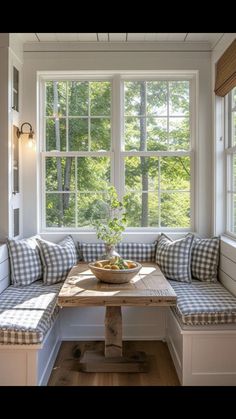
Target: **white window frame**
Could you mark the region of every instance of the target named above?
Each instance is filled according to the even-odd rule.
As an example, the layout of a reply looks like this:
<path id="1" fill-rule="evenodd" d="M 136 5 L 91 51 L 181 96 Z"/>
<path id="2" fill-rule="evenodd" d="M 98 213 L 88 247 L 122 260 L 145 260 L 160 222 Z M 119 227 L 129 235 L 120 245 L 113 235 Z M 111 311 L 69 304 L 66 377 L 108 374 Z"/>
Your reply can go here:
<path id="1" fill-rule="evenodd" d="M 124 193 L 124 158 L 127 156 L 133 156 L 134 152 L 124 151 L 123 144 L 124 122 L 122 118 L 123 112 L 123 92 L 122 83 L 126 80 L 148 80 L 152 81 L 165 80 L 169 81 L 174 80 L 185 80 L 190 82 L 190 151 L 169 152 L 167 151 L 157 151 L 135 152 L 135 156 L 157 157 L 170 156 L 189 156 L 191 161 L 190 184 L 191 220 L 191 224 L 189 228 L 143 227 L 130 227 L 126 228 L 126 233 L 155 233 L 163 231 L 177 233 L 181 233 L 197 230 L 196 221 L 197 217 L 196 210 L 196 196 L 197 192 L 195 152 L 197 143 L 198 85 L 198 71 L 187 71 L 139 71 L 135 72 L 131 71 L 111 71 L 63 72 L 59 71 L 55 72 L 46 71 L 38 72 L 37 94 L 38 100 L 37 125 L 39 134 L 37 163 L 38 215 L 37 219 L 38 229 L 39 233 L 61 233 L 65 232 L 78 233 L 93 233 L 94 229 L 78 227 L 72 228 L 70 227 L 66 228 L 46 227 L 45 206 L 45 157 L 75 157 L 85 156 L 90 157 L 109 156 L 111 159 L 111 181 L 117 189 L 120 200 Z M 44 82 L 51 80 L 82 80 L 93 81 L 102 80 L 112 80 L 111 124 L 112 128 L 111 132 L 112 142 L 111 151 L 105 152 L 46 152 L 43 141 L 45 129 L 44 122 L 44 113 L 45 95 Z"/>
<path id="2" fill-rule="evenodd" d="M 236 234 L 231 231 L 232 220 L 233 214 L 233 209 L 232 194 L 236 192 L 233 188 L 233 180 L 232 161 L 234 154 L 236 157 L 236 145 L 234 146 L 231 145 L 232 131 L 232 126 L 229 126 L 229 116 L 232 112 L 236 111 L 236 107 L 229 107 L 229 98 L 227 94 L 224 99 L 224 116 L 225 122 L 224 126 L 225 134 L 225 162 L 226 182 L 225 193 L 226 211 L 225 230 L 226 234 L 236 240 Z M 231 131 L 230 136 L 229 135 L 229 130 Z"/>

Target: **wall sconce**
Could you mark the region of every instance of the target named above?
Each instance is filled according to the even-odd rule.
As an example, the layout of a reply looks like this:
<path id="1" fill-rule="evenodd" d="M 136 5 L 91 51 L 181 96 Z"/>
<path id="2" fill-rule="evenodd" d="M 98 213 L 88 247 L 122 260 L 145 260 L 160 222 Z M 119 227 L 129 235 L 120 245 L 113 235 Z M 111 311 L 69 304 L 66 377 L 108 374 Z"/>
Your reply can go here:
<path id="1" fill-rule="evenodd" d="M 28 145 L 31 149 L 32 148 L 35 142 L 34 137 L 34 132 L 31 124 L 27 122 L 25 122 L 21 125 L 20 129 L 17 130 L 17 137 L 20 138 L 22 134 L 23 136 L 24 134 L 28 135 Z M 26 125 L 30 126 L 28 131 L 24 131 L 23 128 Z"/>

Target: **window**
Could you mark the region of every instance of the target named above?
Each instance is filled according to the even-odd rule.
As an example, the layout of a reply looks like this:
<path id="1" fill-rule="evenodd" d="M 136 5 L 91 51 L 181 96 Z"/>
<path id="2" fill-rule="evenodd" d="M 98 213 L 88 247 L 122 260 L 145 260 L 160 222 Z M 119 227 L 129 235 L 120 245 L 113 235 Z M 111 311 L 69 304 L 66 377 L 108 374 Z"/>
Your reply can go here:
<path id="1" fill-rule="evenodd" d="M 127 77 L 123 75 L 113 74 L 95 79 L 93 76 L 61 79 L 50 76 L 42 76 L 41 105 L 41 151 L 42 159 L 41 180 L 42 184 L 41 215 L 43 230 L 70 229 L 91 229 L 93 219 L 103 216 L 106 186 L 110 183 L 115 185 L 121 198 L 125 193 L 128 197 L 128 229 L 189 230 L 193 227 L 193 145 L 195 112 L 194 107 L 194 76 L 173 75 L 164 77 L 137 76 Z"/>
<path id="2" fill-rule="evenodd" d="M 236 87 L 228 93 L 225 99 L 226 119 L 225 123 L 226 133 L 226 146 L 227 186 L 227 231 L 232 234 L 236 235 Z"/>

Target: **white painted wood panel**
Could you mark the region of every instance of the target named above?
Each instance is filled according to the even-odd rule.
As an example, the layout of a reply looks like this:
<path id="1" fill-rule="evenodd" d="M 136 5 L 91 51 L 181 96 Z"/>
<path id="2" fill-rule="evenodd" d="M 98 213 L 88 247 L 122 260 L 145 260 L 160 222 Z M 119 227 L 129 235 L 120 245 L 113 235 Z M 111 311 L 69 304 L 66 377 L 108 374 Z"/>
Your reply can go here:
<path id="1" fill-rule="evenodd" d="M 0 281 L 9 275 L 9 261 L 8 259 L 6 260 L 2 263 L 0 265 Z"/>
<path id="2" fill-rule="evenodd" d="M 225 237 L 221 239 L 220 250 L 221 254 L 225 256 L 231 260 L 236 263 L 236 242 L 232 240 L 228 239 L 226 239 Z"/>
<path id="3" fill-rule="evenodd" d="M 0 263 L 1 263 L 7 259 L 8 259 L 8 252 L 7 245 L 5 244 L 1 245 L 0 246 Z"/>
<path id="4" fill-rule="evenodd" d="M 0 281 L 0 295 L 10 284 L 10 277 L 8 276 L 4 278 Z"/>
<path id="5" fill-rule="evenodd" d="M 98 41 L 101 42 L 108 42 L 108 33 L 100 33 L 96 34 L 98 35 Z"/>
<path id="6" fill-rule="evenodd" d="M 221 255 L 220 260 L 220 269 L 224 272 L 230 277 L 232 278 L 232 280 L 236 281 L 236 263 L 235 263 L 231 260 L 223 255 Z"/>
<path id="7" fill-rule="evenodd" d="M 60 320 L 61 340 L 100 340 L 104 339 L 104 321 L 105 311 L 103 307 L 94 307 L 72 308 L 66 307 L 61 310 Z M 156 307 L 141 307 L 137 308 L 133 307 L 122 307 L 123 333 L 124 339 L 129 340 L 159 340 L 165 338 L 165 326 L 166 308 Z"/>
<path id="8" fill-rule="evenodd" d="M 114 42 L 121 41 L 126 41 L 126 33 L 109 33 L 109 39 L 111 42 L 116 41 Z"/>
<path id="9" fill-rule="evenodd" d="M 220 281 L 224 286 L 226 288 L 234 295 L 236 296 L 236 281 L 232 280 L 232 278 L 230 277 L 224 272 L 220 269 L 219 272 L 219 277 Z"/>

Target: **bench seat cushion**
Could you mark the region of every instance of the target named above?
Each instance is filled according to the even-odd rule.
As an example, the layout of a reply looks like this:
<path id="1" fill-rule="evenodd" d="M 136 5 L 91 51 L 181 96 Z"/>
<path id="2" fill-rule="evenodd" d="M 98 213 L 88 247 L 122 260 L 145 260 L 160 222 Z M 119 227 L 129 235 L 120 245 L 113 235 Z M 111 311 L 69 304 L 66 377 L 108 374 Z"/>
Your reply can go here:
<path id="1" fill-rule="evenodd" d="M 58 284 L 47 286 L 43 285 L 43 281 L 39 280 L 27 286 L 17 288 L 13 286 L 8 287 L 0 296 L 0 343 L 5 344 L 36 344 L 42 342 L 44 337 L 51 326 L 59 310 L 59 309 L 56 305 L 57 296 L 62 285 L 63 284 Z"/>
<path id="2" fill-rule="evenodd" d="M 180 319 L 184 325 L 206 325 L 221 324 L 236 323 L 236 298 L 226 289 L 219 283 L 201 282 L 197 280 L 192 281 L 192 283 L 180 283 L 175 281 L 169 280 L 170 284 L 177 294 L 177 306 L 173 308 L 174 311 Z"/>

